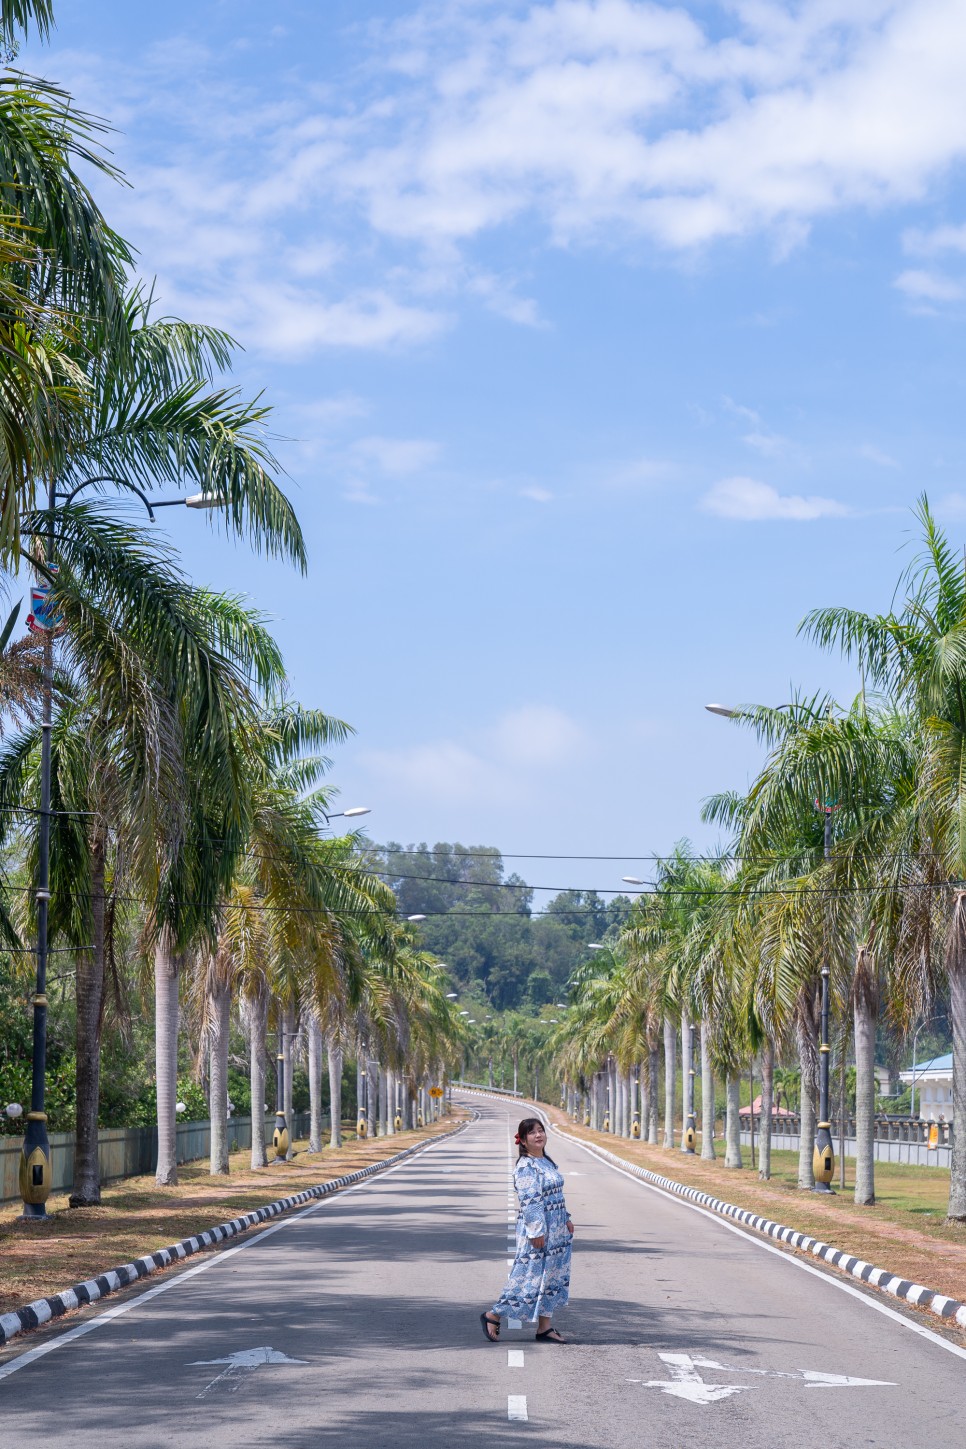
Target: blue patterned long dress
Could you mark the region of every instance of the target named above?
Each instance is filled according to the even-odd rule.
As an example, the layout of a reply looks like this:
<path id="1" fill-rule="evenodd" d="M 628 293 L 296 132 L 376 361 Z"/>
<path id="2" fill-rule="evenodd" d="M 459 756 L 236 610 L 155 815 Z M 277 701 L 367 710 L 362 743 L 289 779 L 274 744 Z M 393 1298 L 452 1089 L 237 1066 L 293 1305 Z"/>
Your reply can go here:
<path id="1" fill-rule="evenodd" d="M 570 1233 L 567 1227 L 568 1215 L 563 1195 L 563 1175 L 549 1159 L 524 1156 L 519 1159 L 514 1169 L 514 1183 L 520 1204 L 516 1228 L 516 1246 L 515 1257 L 505 1289 L 491 1311 L 495 1314 L 533 1322 L 540 1316 L 550 1316 L 568 1303 L 572 1250 Z M 534 1249 L 531 1239 L 544 1237 L 544 1249 Z"/>

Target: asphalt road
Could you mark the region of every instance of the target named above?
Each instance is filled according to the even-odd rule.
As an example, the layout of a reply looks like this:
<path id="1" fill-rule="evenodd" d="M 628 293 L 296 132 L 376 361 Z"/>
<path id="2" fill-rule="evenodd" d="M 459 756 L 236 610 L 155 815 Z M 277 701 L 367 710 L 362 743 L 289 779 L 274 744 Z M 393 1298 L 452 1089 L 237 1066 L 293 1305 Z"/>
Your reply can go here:
<path id="1" fill-rule="evenodd" d="M 547 1449 L 671 1449 L 710 1444 L 726 1449 L 877 1445 L 961 1449 L 965 1438 L 966 1353 L 954 1354 L 895 1308 L 884 1314 L 859 1289 L 847 1293 L 832 1279 L 640 1184 L 553 1133 L 549 1149 L 566 1175 L 566 1199 L 576 1225 L 571 1305 L 558 1324 L 576 1340 L 564 1347 L 532 1344 L 533 1327 L 504 1328 L 499 1347 L 485 1343 L 477 1316 L 501 1291 L 507 1261 L 511 1122 L 504 1104 L 477 1098 L 482 1119 L 462 1135 L 264 1232 L 81 1320 L 30 1336 L 0 1361 L 0 1449 L 68 1446 L 72 1449 L 252 1449 L 256 1446 L 453 1449 L 535 1444 Z"/>

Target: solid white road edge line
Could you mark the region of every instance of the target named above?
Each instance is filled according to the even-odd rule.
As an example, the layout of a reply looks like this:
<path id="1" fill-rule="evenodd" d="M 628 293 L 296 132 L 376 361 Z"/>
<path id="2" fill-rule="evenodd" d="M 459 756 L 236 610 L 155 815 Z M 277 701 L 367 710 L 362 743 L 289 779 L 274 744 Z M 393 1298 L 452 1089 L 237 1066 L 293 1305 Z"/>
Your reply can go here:
<path id="1" fill-rule="evenodd" d="M 328 1205 L 358 1191 L 374 1187 L 399 1170 L 415 1165 L 426 1153 L 447 1140 L 445 1136 L 426 1144 L 423 1151 L 366 1181 L 329 1196 L 247 1238 L 231 1248 L 207 1258 L 190 1269 L 169 1278 L 124 1303 L 118 1304 L 50 1341 L 23 1352 L 0 1368 L 1 1381 L 30 1363 L 106 1324 L 218 1264 L 223 1263 L 236 1254 Z"/>
<path id="2" fill-rule="evenodd" d="M 591 1149 L 577 1139 L 564 1135 L 563 1140 L 586 1151 L 599 1164 L 616 1172 L 638 1186 L 661 1196 L 671 1203 L 698 1213 L 721 1228 L 733 1233 L 749 1243 L 818 1278 L 823 1282 L 850 1295 L 865 1305 L 962 1359 L 966 1359 L 966 1349 L 949 1341 L 926 1327 L 904 1316 L 884 1303 L 867 1295 L 851 1285 L 774 1246 L 702 1207 L 678 1197 L 597 1156 Z"/>

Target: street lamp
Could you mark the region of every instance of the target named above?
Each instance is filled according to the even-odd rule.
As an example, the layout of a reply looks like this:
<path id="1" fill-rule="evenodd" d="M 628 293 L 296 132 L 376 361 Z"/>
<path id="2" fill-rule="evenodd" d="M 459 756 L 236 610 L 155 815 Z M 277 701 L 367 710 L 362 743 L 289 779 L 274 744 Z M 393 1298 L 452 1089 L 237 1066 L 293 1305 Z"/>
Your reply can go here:
<path id="1" fill-rule="evenodd" d="M 287 1159 L 290 1143 L 290 1136 L 285 1114 L 284 1085 L 284 1034 L 280 1009 L 280 1018 L 278 1038 L 276 1082 L 276 1121 L 273 1136 L 273 1143 L 277 1162 Z"/>
<path id="2" fill-rule="evenodd" d="M 451 992 L 446 994 L 446 999 L 453 1000 L 458 999 L 458 992 Z"/>
<path id="3" fill-rule="evenodd" d="M 624 883 L 637 886 L 643 886 L 647 884 L 647 882 L 640 878 L 629 876 L 624 876 L 621 878 Z"/>
<path id="4" fill-rule="evenodd" d="M 829 1016 L 830 974 L 828 956 L 828 946 L 823 911 L 823 958 L 821 972 L 820 1102 L 813 1158 L 814 1191 L 825 1194 L 832 1194 L 831 1183 L 834 1173 L 834 1150 L 831 1134 L 829 1089 L 830 1067 Z M 826 861 L 831 860 L 832 815 L 837 806 L 834 802 L 816 800 L 815 805 L 824 815 L 823 853 Z"/>
<path id="5" fill-rule="evenodd" d="M 597 951 L 606 949 L 604 945 L 600 943 L 589 943 L 586 949 L 593 951 Z"/>
<path id="6" fill-rule="evenodd" d="M 688 1104 L 686 1128 L 684 1136 L 684 1150 L 686 1154 L 694 1155 L 696 1138 L 695 1097 L 695 1069 L 694 1065 L 695 1029 L 693 1023 L 689 1023 L 690 1047 L 690 1064 L 688 1082 Z"/>
<path id="7" fill-rule="evenodd" d="M 413 914 L 406 917 L 408 922 L 420 922 L 426 919 L 426 914 Z"/>

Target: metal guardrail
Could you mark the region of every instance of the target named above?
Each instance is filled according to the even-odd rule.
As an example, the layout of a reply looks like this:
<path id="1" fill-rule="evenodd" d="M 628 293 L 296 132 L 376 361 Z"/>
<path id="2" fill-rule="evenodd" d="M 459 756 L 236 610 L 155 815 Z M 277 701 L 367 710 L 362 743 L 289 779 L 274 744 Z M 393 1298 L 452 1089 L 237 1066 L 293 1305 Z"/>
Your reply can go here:
<path id="1" fill-rule="evenodd" d="M 525 1094 L 521 1091 L 460 1080 L 451 1082 L 451 1086 L 468 1088 L 492 1093 L 518 1099 L 523 1098 Z"/>
<path id="2" fill-rule="evenodd" d="M 101 1181 L 105 1183 L 154 1172 L 157 1162 L 157 1127 L 99 1129 L 99 1154 Z M 69 1193 L 73 1184 L 75 1137 L 73 1133 L 49 1133 L 52 1167 L 52 1193 Z M 177 1129 L 177 1163 L 182 1164 L 206 1158 L 210 1151 L 210 1121 L 179 1122 Z M 19 1171 L 21 1153 L 20 1138 L 4 1137 L 0 1139 L 0 1203 L 20 1200 Z M 229 1118 L 228 1131 L 229 1151 L 239 1151 L 251 1147 L 251 1117 Z M 295 1114 L 293 1138 L 307 1135 L 310 1119 L 309 1112 Z M 275 1116 L 266 1113 L 266 1141 L 271 1142 Z M 329 1119 L 327 1114 L 323 1119 L 323 1127 L 328 1128 Z"/>
<path id="3" fill-rule="evenodd" d="M 874 1136 L 876 1141 L 930 1145 L 931 1133 L 935 1129 L 934 1147 L 951 1147 L 954 1139 L 954 1123 L 950 1121 L 933 1122 L 918 1118 L 888 1116 L 880 1113 L 876 1119 Z M 788 1115 L 772 1117 L 772 1140 L 784 1136 L 801 1136 L 801 1117 L 796 1112 Z M 856 1138 L 856 1120 L 853 1114 L 845 1117 L 845 1138 Z M 749 1130 L 749 1111 L 738 1113 L 742 1130 Z M 840 1128 L 838 1119 L 833 1117 L 831 1127 L 833 1142 L 838 1140 Z M 761 1114 L 756 1112 L 754 1116 L 754 1128 L 756 1135 L 760 1132 Z"/>

